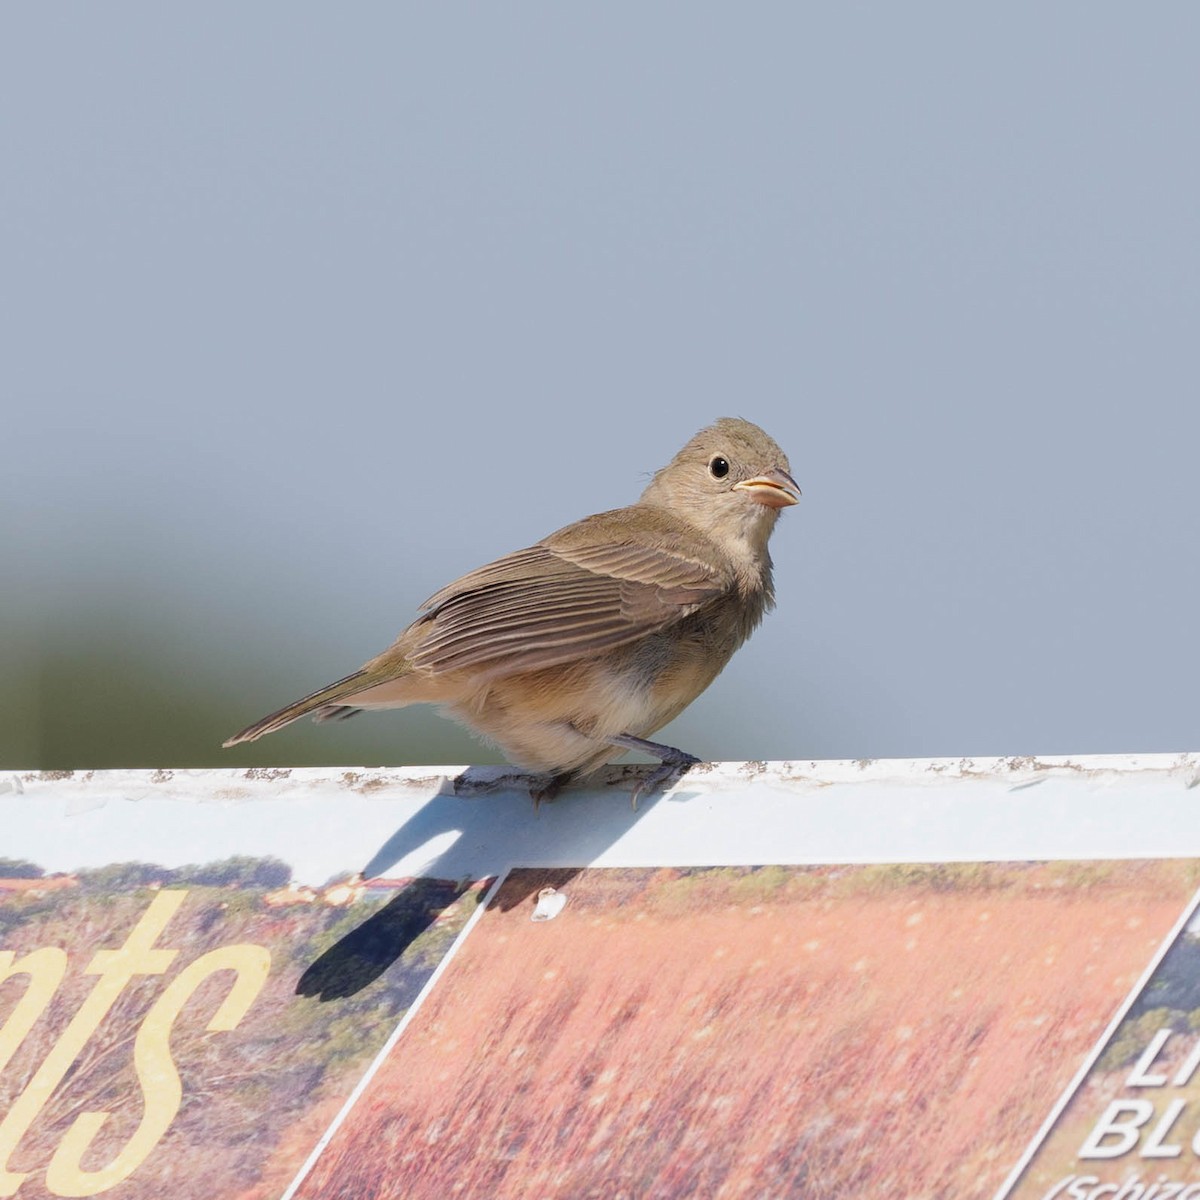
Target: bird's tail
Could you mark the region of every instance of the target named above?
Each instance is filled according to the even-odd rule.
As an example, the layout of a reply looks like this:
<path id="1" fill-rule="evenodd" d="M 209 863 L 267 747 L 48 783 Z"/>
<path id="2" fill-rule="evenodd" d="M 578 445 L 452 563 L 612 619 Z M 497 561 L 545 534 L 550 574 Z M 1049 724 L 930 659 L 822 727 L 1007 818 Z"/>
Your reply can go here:
<path id="1" fill-rule="evenodd" d="M 252 741 L 273 732 L 310 713 L 316 713 L 316 719 L 341 719 L 352 715 L 356 711 L 353 706 L 338 703 L 379 682 L 378 675 L 364 668 L 266 716 L 232 736 L 222 744 L 226 748 Z M 322 711 L 329 708 L 328 714 Z"/>

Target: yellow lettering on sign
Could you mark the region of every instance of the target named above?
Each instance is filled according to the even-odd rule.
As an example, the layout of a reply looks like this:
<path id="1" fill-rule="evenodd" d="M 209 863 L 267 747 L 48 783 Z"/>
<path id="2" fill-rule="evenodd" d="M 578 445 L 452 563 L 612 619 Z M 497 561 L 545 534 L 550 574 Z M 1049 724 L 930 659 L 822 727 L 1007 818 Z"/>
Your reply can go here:
<path id="1" fill-rule="evenodd" d="M 137 1130 L 114 1159 L 105 1167 L 91 1172 L 79 1164 L 108 1116 L 107 1112 L 84 1112 L 70 1127 L 51 1160 L 46 1176 L 47 1189 L 53 1194 L 66 1197 L 92 1196 L 126 1179 L 145 1160 L 173 1121 L 182 1100 L 182 1086 L 170 1052 L 170 1033 L 180 1010 L 202 982 L 214 973 L 225 970 L 237 972 L 231 989 L 207 1025 L 208 1032 L 229 1031 L 238 1025 L 264 985 L 271 965 L 268 949 L 250 943 L 219 948 L 200 957 L 181 972 L 164 991 L 142 1023 L 135 1042 L 134 1062 L 144 1101 L 144 1114 Z"/>
<path id="2" fill-rule="evenodd" d="M 51 1194 L 74 1197 L 91 1196 L 117 1185 L 139 1167 L 170 1126 L 182 1102 L 182 1087 L 170 1050 L 170 1035 L 178 1015 L 199 986 L 215 972 L 234 971 L 230 989 L 207 1024 L 208 1032 L 229 1031 L 239 1024 L 265 984 L 270 966 L 269 950 L 249 943 L 215 949 L 192 962 L 168 985 L 142 1021 L 134 1043 L 134 1064 L 145 1108 L 139 1126 L 109 1164 L 97 1170 L 85 1170 L 80 1163 L 110 1114 L 102 1111 L 82 1113 L 70 1126 L 51 1159 L 45 1181 Z M 0 1124 L 0 1198 L 13 1196 L 30 1173 L 8 1170 L 10 1157 L 133 976 L 163 974 L 180 952 L 153 946 L 188 894 L 186 890 L 160 891 L 119 949 L 97 951 L 85 971 L 100 978 Z M 0 1070 L 7 1064 L 41 1014 L 46 1010 L 65 973 L 68 958 L 63 950 L 48 946 L 14 960 L 13 952 L 0 952 L 0 982 L 19 973 L 30 977 L 25 993 L 0 1031 Z"/>
<path id="3" fill-rule="evenodd" d="M 6 979 L 23 973 L 31 977 L 25 993 L 0 1030 L 0 1072 L 4 1069 L 38 1018 L 48 1006 L 66 971 L 67 955 L 63 950 L 53 947 L 46 947 L 31 952 L 17 961 L 13 951 L 0 951 L 0 984 Z"/>

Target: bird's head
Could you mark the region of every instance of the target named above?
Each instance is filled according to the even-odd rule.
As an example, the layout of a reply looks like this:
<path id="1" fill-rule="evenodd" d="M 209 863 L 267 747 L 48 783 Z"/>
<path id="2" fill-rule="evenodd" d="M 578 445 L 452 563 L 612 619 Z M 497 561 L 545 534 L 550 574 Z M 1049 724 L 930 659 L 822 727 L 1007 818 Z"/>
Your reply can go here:
<path id="1" fill-rule="evenodd" d="M 653 479 L 641 496 L 641 503 L 666 508 L 700 528 L 720 542 L 749 542 L 755 549 L 763 549 L 781 510 L 798 502 L 800 489 L 790 474 L 789 460 L 774 440 L 759 427 L 743 419 L 725 417 L 697 433 Z"/>

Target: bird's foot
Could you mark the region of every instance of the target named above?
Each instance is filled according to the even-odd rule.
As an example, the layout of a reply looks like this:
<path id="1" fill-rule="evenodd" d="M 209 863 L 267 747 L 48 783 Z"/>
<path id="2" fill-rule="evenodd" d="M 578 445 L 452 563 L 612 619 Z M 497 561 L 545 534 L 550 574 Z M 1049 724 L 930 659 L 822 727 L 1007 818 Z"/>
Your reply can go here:
<path id="1" fill-rule="evenodd" d="M 452 781 L 452 792 L 457 797 L 471 799 L 511 791 L 527 790 L 536 806 L 543 801 L 552 801 L 571 776 L 564 774 L 553 775 L 542 773 L 531 774 L 527 771 L 515 769 L 495 773 L 493 767 L 481 768 L 469 768 Z"/>
<path id="2" fill-rule="evenodd" d="M 641 794 L 653 792 L 666 783 L 681 777 L 692 767 L 700 763 L 701 759 L 679 749 L 630 735 L 624 734 L 609 738 L 610 743 L 625 749 L 646 753 L 660 759 L 660 765 L 636 782 L 631 795 L 631 806 L 636 809 Z"/>
<path id="3" fill-rule="evenodd" d="M 573 772 L 565 772 L 551 775 L 544 775 L 536 778 L 530 783 L 529 792 L 536 812 L 542 803 L 550 803 L 557 799 L 560 792 L 573 778 Z"/>
<path id="4" fill-rule="evenodd" d="M 675 782 L 701 761 L 698 757 L 678 750 L 677 756 L 664 761 L 636 783 L 631 794 L 631 807 L 636 810 L 642 793 L 650 794 L 667 784 Z"/>

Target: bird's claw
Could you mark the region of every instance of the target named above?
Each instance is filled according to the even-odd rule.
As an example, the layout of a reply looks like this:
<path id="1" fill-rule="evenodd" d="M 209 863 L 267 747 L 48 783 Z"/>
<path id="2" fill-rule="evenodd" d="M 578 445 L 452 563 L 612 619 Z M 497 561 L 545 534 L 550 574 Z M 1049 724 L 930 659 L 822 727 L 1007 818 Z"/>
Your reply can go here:
<path id="1" fill-rule="evenodd" d="M 563 787 L 573 778 L 570 772 L 541 776 L 529 785 L 529 792 L 536 813 L 542 803 L 549 803 L 555 801 Z"/>
<path id="2" fill-rule="evenodd" d="M 636 810 L 642 793 L 651 793 L 669 781 L 673 782 L 682 777 L 689 769 L 703 761 L 698 757 L 679 750 L 670 757 L 666 758 L 656 767 L 636 782 L 631 794 L 631 807 Z"/>

